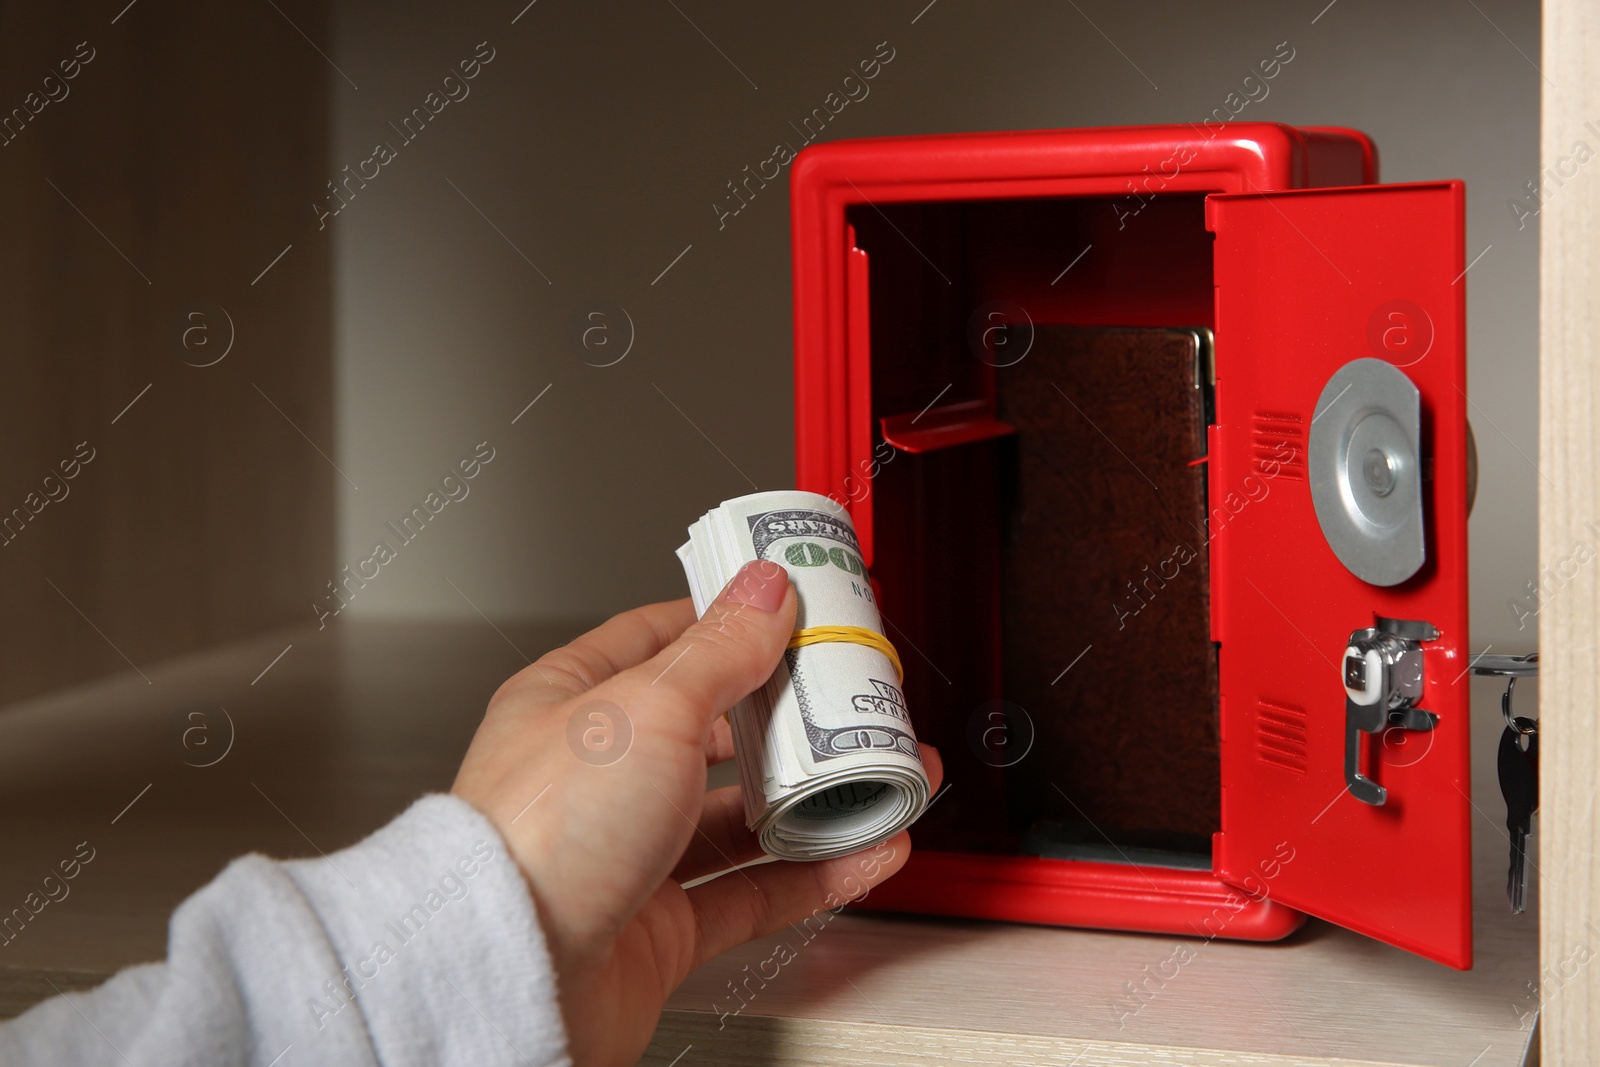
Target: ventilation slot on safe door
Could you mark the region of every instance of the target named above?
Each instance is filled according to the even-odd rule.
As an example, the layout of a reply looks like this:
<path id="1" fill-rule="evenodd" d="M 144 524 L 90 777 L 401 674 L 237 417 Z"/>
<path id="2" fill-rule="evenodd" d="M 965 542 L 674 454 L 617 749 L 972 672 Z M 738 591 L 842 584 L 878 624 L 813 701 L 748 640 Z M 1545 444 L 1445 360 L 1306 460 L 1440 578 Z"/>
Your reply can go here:
<path id="1" fill-rule="evenodd" d="M 1261 760 L 1301 774 L 1305 773 L 1308 765 L 1306 719 L 1305 710 L 1285 704 L 1260 701 L 1256 708 L 1257 754 Z"/>

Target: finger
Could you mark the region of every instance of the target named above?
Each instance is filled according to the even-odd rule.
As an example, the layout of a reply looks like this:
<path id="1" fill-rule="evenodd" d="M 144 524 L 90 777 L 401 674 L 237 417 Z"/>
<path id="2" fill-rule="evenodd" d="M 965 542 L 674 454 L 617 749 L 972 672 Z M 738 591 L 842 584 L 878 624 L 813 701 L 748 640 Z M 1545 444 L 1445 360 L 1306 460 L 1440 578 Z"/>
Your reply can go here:
<path id="1" fill-rule="evenodd" d="M 764 853 L 755 834 L 747 828 L 742 790 L 737 785 L 706 792 L 696 832 L 671 874 L 672 879 L 681 883 L 714 874 L 761 858 Z"/>
<path id="2" fill-rule="evenodd" d="M 671 601 L 651 604 L 620 613 L 598 627 L 573 640 L 564 648 L 592 656 L 601 661 L 607 677 L 643 662 L 656 654 L 679 636 L 695 619 L 692 602 L 687 596 Z"/>
<path id="3" fill-rule="evenodd" d="M 622 671 L 647 661 L 680 636 L 694 620 L 693 604 L 687 597 L 679 600 L 647 605 L 620 613 L 565 645 L 551 651 L 511 679 L 512 684 L 534 682 L 566 696 L 575 696 L 585 692 Z"/>
<path id="4" fill-rule="evenodd" d="M 681 636 L 649 660 L 618 675 L 595 693 L 637 713 L 634 720 L 637 728 L 675 728 L 702 745 L 713 718 L 764 683 L 773 672 L 792 632 L 798 602 L 782 566 L 766 560 L 746 563 L 699 620 L 688 627 Z"/>
<path id="5" fill-rule="evenodd" d="M 706 757 L 708 765 L 724 762 L 735 757 L 735 749 L 730 724 L 726 718 L 719 717 L 713 721 L 706 743 Z"/>
<path id="6" fill-rule="evenodd" d="M 876 847 L 852 855 L 814 862 L 776 862 L 729 873 L 687 891 L 698 927 L 692 967 L 697 967 L 733 947 L 797 923 L 807 930 L 818 930 L 834 917 L 834 909 L 861 897 L 900 869 L 910 854 L 910 837 L 905 832 Z"/>

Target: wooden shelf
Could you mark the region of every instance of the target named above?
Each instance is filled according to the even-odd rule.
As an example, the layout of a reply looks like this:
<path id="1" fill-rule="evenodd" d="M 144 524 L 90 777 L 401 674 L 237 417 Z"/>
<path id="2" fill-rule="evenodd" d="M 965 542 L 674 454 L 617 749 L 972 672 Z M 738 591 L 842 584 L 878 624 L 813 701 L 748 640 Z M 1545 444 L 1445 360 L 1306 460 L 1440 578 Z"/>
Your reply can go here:
<path id="1" fill-rule="evenodd" d="M 1503 897 L 1505 843 L 1492 767 L 1498 714 L 1492 681 L 1475 690 L 1477 807 L 1477 967 L 1460 974 L 1315 920 L 1287 941 L 1263 945 L 852 913 L 831 920 L 808 941 L 798 932 L 745 946 L 706 965 L 673 996 L 645 1063 L 695 1065 L 958 1064 L 1390 1064 L 1495 1067 L 1522 1063 L 1532 1032 L 1525 1019 L 1538 966 L 1537 913 L 1509 916 Z M 254 849 L 282 857 L 334 851 L 380 826 L 422 792 L 447 788 L 489 694 L 526 659 L 576 634 L 578 626 L 506 627 L 504 638 L 485 624 L 341 624 L 320 632 L 311 627 L 286 630 L 145 669 L 149 684 L 133 672 L 0 708 L 0 839 L 7 841 L 0 904 L 9 911 L 84 840 L 96 851 L 63 900 L 47 905 L 0 953 L 0 1014 L 15 1014 L 53 991 L 93 986 L 123 966 L 163 956 L 167 914 L 235 855 Z M 774 948 L 785 939 L 795 953 L 740 1009 L 727 984 L 773 968 Z M 1129 983 L 1146 982 L 1149 993 L 1135 997 Z M 1179 945 L 1193 956 L 1175 965 Z"/>

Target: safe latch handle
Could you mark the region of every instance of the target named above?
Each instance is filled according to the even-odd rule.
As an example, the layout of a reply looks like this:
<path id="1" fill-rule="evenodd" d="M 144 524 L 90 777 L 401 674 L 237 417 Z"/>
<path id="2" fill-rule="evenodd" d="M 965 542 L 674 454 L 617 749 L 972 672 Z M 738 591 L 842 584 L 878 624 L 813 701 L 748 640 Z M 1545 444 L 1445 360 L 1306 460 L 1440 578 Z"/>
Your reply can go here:
<path id="1" fill-rule="evenodd" d="M 1364 803 L 1380 807 L 1387 801 L 1387 789 L 1360 772 L 1361 734 L 1379 734 L 1390 728 L 1421 731 L 1432 730 L 1438 716 L 1416 707 L 1423 694 L 1423 651 L 1418 642 L 1438 638 L 1438 630 L 1428 623 L 1379 617 L 1377 627 L 1353 631 L 1343 658 L 1342 679 L 1347 697 L 1344 763 L 1345 784 L 1352 795 Z"/>

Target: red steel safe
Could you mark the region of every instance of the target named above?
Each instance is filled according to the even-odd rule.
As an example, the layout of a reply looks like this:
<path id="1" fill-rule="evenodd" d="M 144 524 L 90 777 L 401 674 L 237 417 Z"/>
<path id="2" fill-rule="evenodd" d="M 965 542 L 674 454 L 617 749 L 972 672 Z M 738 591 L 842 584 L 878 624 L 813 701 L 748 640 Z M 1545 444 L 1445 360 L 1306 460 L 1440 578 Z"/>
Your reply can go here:
<path id="1" fill-rule="evenodd" d="M 1471 496 L 1464 351 L 1464 190 L 1461 182 L 1379 185 L 1373 142 L 1354 130 L 1239 123 L 906 137 L 827 143 L 800 152 L 791 174 L 798 486 L 846 503 L 859 535 L 920 738 L 941 748 L 950 786 L 918 824 L 910 863 L 865 906 L 946 915 L 1253 940 L 1281 939 L 1313 915 L 1460 969 L 1471 966 L 1467 518 Z"/>

